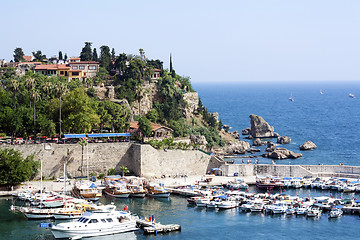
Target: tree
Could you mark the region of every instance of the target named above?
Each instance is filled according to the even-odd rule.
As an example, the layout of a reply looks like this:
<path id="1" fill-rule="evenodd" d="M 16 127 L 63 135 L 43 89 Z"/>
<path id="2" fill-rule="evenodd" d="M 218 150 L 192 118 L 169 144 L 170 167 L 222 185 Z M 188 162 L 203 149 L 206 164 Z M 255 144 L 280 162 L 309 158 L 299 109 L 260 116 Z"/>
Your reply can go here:
<path id="1" fill-rule="evenodd" d="M 91 60 L 95 61 L 99 61 L 97 51 L 95 47 L 93 50 L 93 59 Z"/>
<path id="2" fill-rule="evenodd" d="M 36 176 L 39 166 L 39 161 L 34 161 L 34 157 L 32 154 L 24 159 L 19 151 L 15 151 L 14 149 L 0 149 L 0 184 L 7 184 L 14 185 L 28 180 Z"/>
<path id="3" fill-rule="evenodd" d="M 121 75 L 126 71 L 127 65 L 126 66 L 127 59 L 127 55 L 125 53 L 121 53 L 123 54 L 120 54 L 117 58 L 115 62 L 115 67 L 119 69 L 120 71 L 120 75 Z"/>
<path id="4" fill-rule="evenodd" d="M 142 116 L 139 120 L 139 129 L 143 136 L 143 138 L 146 136 L 151 136 L 152 130 L 152 125 L 150 121 L 144 116 Z"/>
<path id="5" fill-rule="evenodd" d="M 14 62 L 20 62 L 24 61 L 24 54 L 22 48 L 16 48 L 14 51 L 14 56 L 13 54 L 14 60 Z"/>
<path id="6" fill-rule="evenodd" d="M 16 79 L 12 79 L 10 83 L 12 85 L 10 85 L 13 91 L 14 95 L 14 109 L 16 109 L 16 102 L 17 104 L 16 97 L 19 86 L 19 81 Z"/>
<path id="7" fill-rule="evenodd" d="M 172 61 L 172 56 L 170 52 L 170 72 L 171 74 L 173 70 Z"/>
<path id="8" fill-rule="evenodd" d="M 140 47 L 139 51 L 141 59 L 145 60 L 145 53 L 143 49 L 141 48 Z"/>
<path id="9" fill-rule="evenodd" d="M 130 172 L 126 166 L 120 166 L 120 168 L 122 172 L 122 173 L 123 178 L 127 172 L 128 174 Z"/>
<path id="10" fill-rule="evenodd" d="M 109 71 L 111 70 L 111 59 L 110 50 L 108 46 L 103 45 L 103 46 L 100 47 L 101 51 L 100 56 L 100 66 L 106 68 L 108 72 Z"/>
<path id="11" fill-rule="evenodd" d="M 112 48 L 111 54 L 111 58 L 114 62 L 116 57 L 115 51 L 115 50 L 116 49 Z"/>
<path id="12" fill-rule="evenodd" d="M 67 54 L 65 52 L 64 60 L 67 60 L 68 58 Z"/>
<path id="13" fill-rule="evenodd" d="M 90 42 L 85 42 L 85 46 L 82 49 L 81 54 L 80 52 L 80 57 L 81 61 L 91 61 L 93 58 L 91 46 L 93 44 Z"/>
<path id="14" fill-rule="evenodd" d="M 34 60 L 32 61 L 37 61 L 41 62 L 45 60 L 46 59 L 46 55 L 43 55 L 41 51 L 42 50 L 37 50 L 39 51 L 33 52 L 32 53 L 34 57 Z"/>
<path id="15" fill-rule="evenodd" d="M 62 133 L 62 129 L 61 122 L 62 122 L 61 117 L 62 113 L 61 115 L 61 106 L 62 96 L 66 93 L 67 89 L 66 85 L 62 83 L 59 83 L 55 88 L 57 96 L 59 97 L 59 132 L 60 138 Z"/>
<path id="16" fill-rule="evenodd" d="M 52 83 L 50 82 L 45 82 L 42 86 L 42 88 L 46 96 L 46 100 L 47 102 L 51 91 L 53 87 Z"/>
<path id="17" fill-rule="evenodd" d="M 146 116 L 150 121 L 155 123 L 158 122 L 159 116 L 159 115 L 156 109 L 154 108 L 150 110 L 149 110 L 147 114 L 146 115 Z"/>
<path id="18" fill-rule="evenodd" d="M 81 165 L 81 176 L 83 176 L 83 167 L 84 151 L 84 147 L 88 144 L 86 140 L 87 139 L 82 139 L 79 141 L 79 145 L 80 144 L 82 148 L 82 152 Z"/>
<path id="19" fill-rule="evenodd" d="M 139 116 L 141 116 L 141 101 L 144 96 L 144 91 L 145 91 L 143 87 L 141 85 L 137 85 L 135 91 L 135 98 L 138 102 L 139 106 Z"/>
<path id="20" fill-rule="evenodd" d="M 35 127 L 36 119 L 35 106 L 36 102 L 40 99 L 40 95 L 38 91 L 36 89 L 32 89 L 30 96 L 31 100 L 32 98 L 33 104 L 33 116 L 34 126 L 33 130 L 34 134 L 34 139 L 36 139 L 36 125 Z"/>
<path id="21" fill-rule="evenodd" d="M 58 55 L 59 60 L 63 60 L 63 56 L 62 51 L 59 51 L 59 57 Z"/>

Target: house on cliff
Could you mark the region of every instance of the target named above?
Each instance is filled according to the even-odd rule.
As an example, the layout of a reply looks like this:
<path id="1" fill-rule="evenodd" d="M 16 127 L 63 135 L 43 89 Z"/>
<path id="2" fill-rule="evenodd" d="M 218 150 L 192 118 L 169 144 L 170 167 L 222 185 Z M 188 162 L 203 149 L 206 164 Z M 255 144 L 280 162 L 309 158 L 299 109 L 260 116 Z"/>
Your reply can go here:
<path id="1" fill-rule="evenodd" d="M 152 133 L 151 136 L 146 137 L 149 139 L 155 139 L 159 140 L 172 137 L 172 132 L 174 131 L 170 128 L 157 124 L 151 122 L 152 129 Z M 140 133 L 139 132 L 139 124 L 136 120 L 136 122 L 130 122 L 129 133 L 134 134 L 142 134 Z"/>

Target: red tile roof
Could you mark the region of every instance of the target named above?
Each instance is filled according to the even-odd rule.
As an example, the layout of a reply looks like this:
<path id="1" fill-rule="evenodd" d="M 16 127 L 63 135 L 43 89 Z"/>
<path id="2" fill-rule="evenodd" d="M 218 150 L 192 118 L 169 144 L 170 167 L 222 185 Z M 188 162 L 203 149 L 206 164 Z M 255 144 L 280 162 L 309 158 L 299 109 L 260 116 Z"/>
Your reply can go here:
<path id="1" fill-rule="evenodd" d="M 155 68 L 154 67 L 154 72 L 161 72 L 162 70 Z"/>
<path id="2" fill-rule="evenodd" d="M 32 60 L 33 56 L 23 56 L 23 58 L 26 62 L 30 62 Z"/>
<path id="3" fill-rule="evenodd" d="M 99 62 L 93 61 L 80 61 L 78 62 L 69 62 L 69 65 L 74 64 L 99 64 Z"/>
<path id="4" fill-rule="evenodd" d="M 68 67 L 64 64 L 40 64 L 42 65 L 37 65 L 35 66 L 35 70 L 51 70 L 66 69 L 70 69 L 70 67 Z"/>
<path id="5" fill-rule="evenodd" d="M 82 58 L 76 58 L 78 57 L 74 58 L 70 58 L 70 60 L 80 60 Z"/>

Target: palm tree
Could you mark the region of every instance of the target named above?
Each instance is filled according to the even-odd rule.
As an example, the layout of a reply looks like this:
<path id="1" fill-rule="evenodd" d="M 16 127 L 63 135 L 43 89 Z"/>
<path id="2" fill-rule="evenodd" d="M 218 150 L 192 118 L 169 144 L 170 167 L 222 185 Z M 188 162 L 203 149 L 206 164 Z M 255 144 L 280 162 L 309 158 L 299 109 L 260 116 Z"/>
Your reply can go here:
<path id="1" fill-rule="evenodd" d="M 31 92 L 30 97 L 33 102 L 33 116 L 34 126 L 33 130 L 34 134 L 34 139 L 36 139 L 35 125 L 36 119 L 35 104 L 39 99 L 40 101 L 40 95 L 38 91 L 34 89 L 32 89 Z"/>
<path id="2" fill-rule="evenodd" d="M 12 79 L 10 83 L 10 85 L 14 93 L 14 109 L 16 109 L 16 97 L 19 86 L 19 81 L 16 79 Z"/>
<path id="3" fill-rule="evenodd" d="M 122 171 L 122 175 L 124 178 L 125 174 L 125 173 L 129 173 L 130 172 L 126 166 L 120 166 L 120 168 Z"/>
<path id="4" fill-rule="evenodd" d="M 83 164 L 84 152 L 84 148 L 87 144 L 87 143 L 86 139 L 81 139 L 79 142 L 80 146 L 81 144 L 82 149 L 82 153 L 81 166 L 81 176 L 83 176 Z"/>
<path id="5" fill-rule="evenodd" d="M 55 90 L 56 89 L 57 96 L 58 96 L 60 101 L 59 102 L 59 130 L 60 128 L 59 134 L 61 138 L 61 132 L 62 134 L 61 127 L 61 102 L 62 96 L 66 94 L 67 89 L 66 85 L 62 83 L 58 83 L 60 84 L 56 85 L 56 86 Z"/>
<path id="6" fill-rule="evenodd" d="M 42 87 L 44 92 L 45 92 L 46 98 L 46 100 L 47 102 L 50 94 L 50 92 L 52 88 L 53 87 L 51 82 L 45 82 Z"/>
<path id="7" fill-rule="evenodd" d="M 25 86 L 29 93 L 35 86 L 35 79 L 30 77 L 28 78 L 26 78 L 25 81 Z M 31 100 L 30 102 L 30 108 L 31 106 Z"/>

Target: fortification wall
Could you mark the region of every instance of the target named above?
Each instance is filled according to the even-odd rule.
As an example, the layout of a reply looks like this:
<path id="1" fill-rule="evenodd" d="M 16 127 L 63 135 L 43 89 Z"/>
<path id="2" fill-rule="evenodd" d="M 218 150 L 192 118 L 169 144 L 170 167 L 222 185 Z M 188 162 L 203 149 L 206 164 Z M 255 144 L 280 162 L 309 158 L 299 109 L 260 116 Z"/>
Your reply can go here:
<path id="1" fill-rule="evenodd" d="M 78 144 L 48 144 L 26 145 L 0 145 L 0 148 L 13 148 L 21 152 L 24 157 L 33 154 L 37 160 L 43 159 L 43 175 L 47 178 L 54 176 L 57 177 L 63 175 L 63 167 L 65 160 L 67 163 L 67 173 L 69 177 L 81 176 L 81 168 L 83 171 L 82 175 L 86 175 L 87 155 L 89 163 L 89 173 L 107 173 L 108 169 L 114 168 L 119 170 L 121 166 L 125 166 L 134 174 L 140 176 L 154 176 L 184 174 L 193 175 L 202 175 L 214 167 L 219 167 L 222 163 L 206 154 L 199 151 L 181 150 L 157 150 L 149 145 L 138 144 L 125 142 L 123 143 L 89 143 L 84 149 L 82 154 L 82 147 Z"/>

